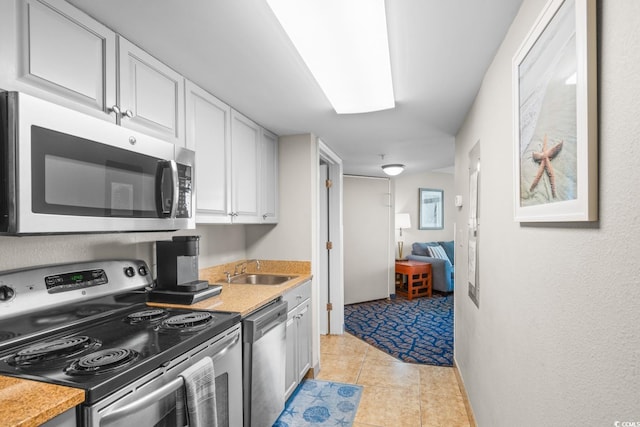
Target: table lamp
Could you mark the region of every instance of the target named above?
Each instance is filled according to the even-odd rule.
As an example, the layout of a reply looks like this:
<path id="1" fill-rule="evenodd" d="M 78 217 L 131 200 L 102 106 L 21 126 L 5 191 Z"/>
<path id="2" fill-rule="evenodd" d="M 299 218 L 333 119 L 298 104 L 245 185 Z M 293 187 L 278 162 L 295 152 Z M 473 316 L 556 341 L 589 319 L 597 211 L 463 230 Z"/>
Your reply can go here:
<path id="1" fill-rule="evenodd" d="M 398 242 L 399 256 L 399 260 L 403 259 L 403 247 L 402 230 L 407 229 L 411 227 L 410 217 L 409 213 L 395 213 L 395 228 L 400 230 L 399 235 L 400 237 Z"/>

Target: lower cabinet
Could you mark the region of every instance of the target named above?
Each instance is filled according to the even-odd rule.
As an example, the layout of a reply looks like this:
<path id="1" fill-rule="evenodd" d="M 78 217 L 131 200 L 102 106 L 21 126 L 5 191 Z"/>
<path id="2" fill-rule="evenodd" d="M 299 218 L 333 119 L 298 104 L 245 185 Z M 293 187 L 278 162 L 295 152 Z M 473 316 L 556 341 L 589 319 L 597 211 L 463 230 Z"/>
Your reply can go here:
<path id="1" fill-rule="evenodd" d="M 288 302 L 289 308 L 286 326 L 286 351 L 285 384 L 285 398 L 287 400 L 311 367 L 311 316 L 310 311 L 311 281 L 293 289 L 286 293 L 283 298 Z"/>
<path id="2" fill-rule="evenodd" d="M 41 424 L 41 427 L 76 427 L 76 408 L 71 408 L 51 419 Z"/>

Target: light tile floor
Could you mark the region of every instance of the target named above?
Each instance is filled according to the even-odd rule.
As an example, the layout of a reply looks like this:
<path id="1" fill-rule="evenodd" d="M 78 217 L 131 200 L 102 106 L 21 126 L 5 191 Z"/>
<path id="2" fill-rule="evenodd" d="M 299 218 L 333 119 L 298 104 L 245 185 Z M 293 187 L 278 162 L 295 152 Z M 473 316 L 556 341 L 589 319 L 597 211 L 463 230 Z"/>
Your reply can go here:
<path id="1" fill-rule="evenodd" d="M 349 334 L 321 336 L 321 369 L 317 379 L 362 385 L 363 393 L 356 416 L 354 427 L 466 427 L 470 426 L 462 395 L 455 375 L 454 368 L 404 363 L 371 346 L 363 341 Z"/>

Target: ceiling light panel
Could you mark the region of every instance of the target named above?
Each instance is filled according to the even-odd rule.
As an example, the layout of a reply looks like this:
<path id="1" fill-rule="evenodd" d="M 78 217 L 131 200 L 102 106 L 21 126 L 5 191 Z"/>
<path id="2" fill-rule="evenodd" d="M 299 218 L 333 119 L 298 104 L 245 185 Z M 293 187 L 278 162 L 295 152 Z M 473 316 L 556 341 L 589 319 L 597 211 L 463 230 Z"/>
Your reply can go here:
<path id="1" fill-rule="evenodd" d="M 362 113 L 394 108 L 395 104 L 393 91 L 384 0 L 266 0 L 297 50 L 338 114 Z"/>

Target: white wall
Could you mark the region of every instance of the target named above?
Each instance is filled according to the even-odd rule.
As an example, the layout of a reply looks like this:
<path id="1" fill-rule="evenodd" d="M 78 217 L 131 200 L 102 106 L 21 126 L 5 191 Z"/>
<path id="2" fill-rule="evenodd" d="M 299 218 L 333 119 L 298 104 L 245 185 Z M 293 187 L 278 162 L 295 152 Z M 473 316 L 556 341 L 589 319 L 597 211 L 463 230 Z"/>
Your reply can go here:
<path id="1" fill-rule="evenodd" d="M 319 348 L 320 344 L 319 327 L 319 303 L 320 299 L 317 278 L 317 271 L 319 262 L 317 233 L 319 216 L 318 208 L 319 168 L 319 144 L 317 138 L 311 134 L 296 135 L 279 137 L 279 222 L 276 226 L 246 225 L 246 249 L 248 258 L 279 260 L 310 261 L 312 276 L 312 363 L 317 372 L 319 364 Z"/>
<path id="2" fill-rule="evenodd" d="M 480 285 L 480 305 L 477 309 L 460 285 L 468 280 L 464 268 L 456 268 L 455 319 L 455 358 L 465 384 L 479 426 L 613 426 L 615 421 L 640 421 L 637 389 L 640 382 L 640 285 L 640 227 L 639 204 L 636 197 L 640 174 L 639 160 L 640 110 L 640 3 L 636 0 L 599 1 L 599 76 L 600 222 L 593 224 L 570 224 L 526 226 L 513 222 L 511 58 L 545 5 L 546 0 L 525 0 L 521 9 L 485 77 L 481 90 L 456 140 L 456 191 L 468 200 L 468 152 L 477 141 L 481 140 Z M 467 202 L 457 217 L 460 261 L 458 266 L 466 264 Z"/>
<path id="3" fill-rule="evenodd" d="M 391 179 L 395 186 L 395 213 L 409 213 L 411 220 L 411 228 L 403 231 L 404 248 L 403 253 L 406 257 L 411 251 L 411 245 L 415 242 L 444 241 L 453 240 L 454 234 L 454 225 L 457 209 L 454 205 L 454 177 L 452 173 L 429 172 L 422 172 L 418 173 L 404 173 Z M 440 189 L 444 191 L 444 230 L 419 230 L 419 188 Z M 397 243 L 400 231 L 396 230 L 395 235 L 396 253 L 397 255 Z"/>
<path id="4" fill-rule="evenodd" d="M 145 260 L 155 272 L 155 240 L 170 240 L 173 235 L 200 235 L 200 249 L 199 266 L 202 268 L 245 258 L 245 235 L 244 226 L 207 225 L 209 226 L 199 226 L 196 230 L 187 230 L 174 233 L 168 232 L 71 235 L 13 237 L 9 236 L 0 237 L 0 271 L 48 264 L 102 259 L 125 258 L 136 258 Z"/>
<path id="5" fill-rule="evenodd" d="M 319 163 L 317 139 L 311 134 L 298 135 L 279 137 L 279 222 L 277 226 L 254 225 L 246 226 L 247 251 L 249 257 L 256 258 L 278 260 L 292 260 L 311 261 L 312 251 L 312 220 L 317 213 L 315 208 L 317 188 L 317 179 Z"/>

